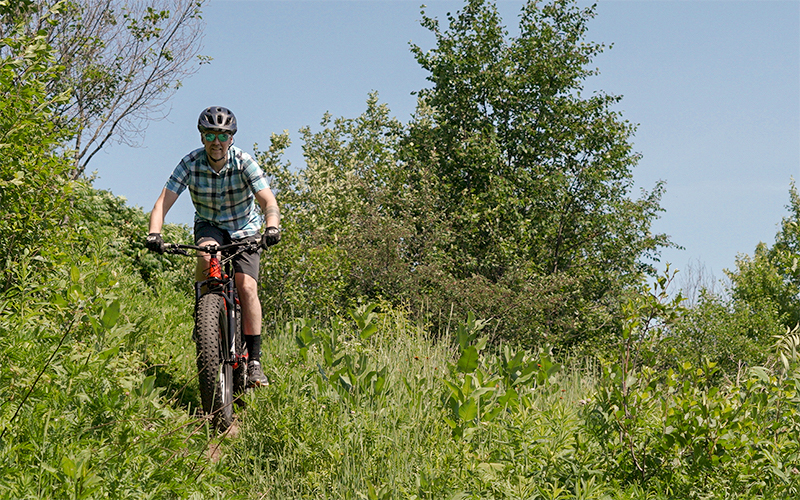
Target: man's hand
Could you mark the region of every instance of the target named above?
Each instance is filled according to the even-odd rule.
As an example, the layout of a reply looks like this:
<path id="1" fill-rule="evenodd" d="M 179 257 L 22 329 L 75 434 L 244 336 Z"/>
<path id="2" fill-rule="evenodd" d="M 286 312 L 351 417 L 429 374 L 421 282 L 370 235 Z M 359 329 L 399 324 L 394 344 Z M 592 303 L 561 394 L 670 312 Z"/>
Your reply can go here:
<path id="1" fill-rule="evenodd" d="M 262 236 L 260 243 L 263 249 L 273 245 L 277 244 L 280 240 L 281 236 L 280 231 L 277 227 L 271 226 L 266 228 L 265 232 Z"/>
<path id="2" fill-rule="evenodd" d="M 146 239 L 146 247 L 151 251 L 163 254 L 165 250 L 165 246 L 164 242 L 160 233 L 150 233 Z"/>

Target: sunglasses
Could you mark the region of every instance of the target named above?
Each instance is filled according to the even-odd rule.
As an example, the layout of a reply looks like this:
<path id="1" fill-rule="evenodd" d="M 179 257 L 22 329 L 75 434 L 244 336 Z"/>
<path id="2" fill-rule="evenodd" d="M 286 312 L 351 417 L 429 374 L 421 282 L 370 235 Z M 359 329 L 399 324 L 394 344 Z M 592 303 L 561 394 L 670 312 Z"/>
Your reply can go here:
<path id="1" fill-rule="evenodd" d="M 206 142 L 213 142 L 217 137 L 220 142 L 225 142 L 232 136 L 228 133 L 210 133 L 208 132 L 203 134 L 203 136 Z"/>

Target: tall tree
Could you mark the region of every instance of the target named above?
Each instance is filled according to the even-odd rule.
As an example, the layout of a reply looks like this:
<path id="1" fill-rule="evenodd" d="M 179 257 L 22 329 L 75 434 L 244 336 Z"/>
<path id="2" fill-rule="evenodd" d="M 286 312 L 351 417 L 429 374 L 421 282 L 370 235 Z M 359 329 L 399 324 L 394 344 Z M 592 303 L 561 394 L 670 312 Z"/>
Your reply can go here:
<path id="1" fill-rule="evenodd" d="M 136 145 L 150 120 L 164 117 L 166 103 L 181 84 L 181 79 L 193 74 L 204 59 L 197 59 L 203 27 L 200 9 L 205 0 L 21 0 L 4 14 L 0 31 L 24 23 L 29 34 L 45 33 L 45 41 L 55 49 L 55 63 L 61 75 L 49 85 L 49 91 L 53 96 L 70 90 L 70 99 L 57 108 L 55 116 L 63 122 L 76 124 L 77 131 L 70 146 L 74 152 L 73 179 L 80 177 L 95 154 L 111 141 Z"/>
<path id="2" fill-rule="evenodd" d="M 661 184 L 633 200 L 633 170 L 639 159 L 629 141 L 636 128 L 612 109 L 621 98 L 600 91 L 584 96 L 584 82 L 597 72 L 589 66 L 605 46 L 585 40 L 588 24 L 595 14 L 594 7 L 580 9 L 573 0 L 555 0 L 549 3 L 528 2 L 520 15 L 519 36 L 509 36 L 493 3 L 482 0 L 469 0 L 461 11 L 449 17 L 446 29 L 423 11 L 423 25 L 436 36 L 436 46 L 427 52 L 415 45 L 411 48 L 421 66 L 428 71 L 431 87 L 420 91 L 420 100 L 429 110 L 424 119 L 411 123 L 409 163 L 433 168 L 440 183 L 440 211 L 453 220 L 452 275 L 460 280 L 478 276 L 490 283 L 507 282 L 512 275 L 518 284 L 563 278 L 572 284 L 570 295 L 605 310 L 612 308 L 626 284 L 636 283 L 648 268 L 646 257 L 657 258 L 659 248 L 670 244 L 666 235 L 652 235 L 649 227 L 660 211 Z M 580 308 L 566 297 L 559 314 L 581 316 Z M 573 332 L 588 326 L 585 322 L 571 323 Z"/>
<path id="3" fill-rule="evenodd" d="M 603 47 L 583 40 L 593 9 L 579 9 L 569 0 L 556 0 L 545 5 L 529 2 L 522 12 L 519 36 L 509 37 L 493 4 L 482 0 L 469 0 L 444 28 L 423 12 L 423 25 L 433 32 L 437 42 L 430 52 L 411 46 L 419 62 L 430 74 L 431 87 L 421 91 L 415 116 L 407 126 L 389 118 L 388 109 L 371 96 L 365 114 L 355 119 L 323 119 L 321 132 L 304 134 L 307 168 L 297 177 L 284 176 L 290 188 L 283 196 L 285 220 L 307 252 L 284 261 L 294 268 L 276 270 L 274 283 L 295 275 L 298 281 L 281 289 L 308 293 L 324 289 L 340 296 L 324 308 L 361 296 L 401 303 L 444 329 L 451 315 L 462 316 L 471 310 L 482 317 L 499 319 L 498 334 L 532 346 L 546 340 L 566 347 L 612 333 L 619 304 L 649 270 L 646 258 L 657 256 L 660 247 L 670 244 L 667 236 L 650 234 L 650 225 L 660 211 L 661 184 L 634 200 L 632 171 L 639 158 L 629 143 L 635 128 L 611 109 L 621 98 L 599 92 L 584 98 L 583 82 L 595 72 L 587 67 Z M 324 267 L 334 275 L 315 285 L 307 280 Z M 305 296 L 292 303 L 312 304 L 318 299 Z"/>
<path id="4" fill-rule="evenodd" d="M 60 229 L 69 207 L 64 197 L 72 187 L 66 179 L 72 164 L 59 153 L 65 141 L 69 140 L 71 131 L 69 126 L 55 124 L 55 110 L 69 99 L 69 94 L 52 95 L 46 90 L 59 75 L 51 48 L 42 34 L 26 35 L 24 26 L 7 26 L 0 38 L 0 158 L 0 207 L 0 269 L 4 270 L 0 284 L 0 291 L 5 290 L 13 278 L 6 270 L 25 254 L 40 255 L 48 251 L 46 243 L 65 240 Z M 3 16 L 16 6 L 0 2 L 0 12 Z"/>
<path id="5" fill-rule="evenodd" d="M 667 243 L 666 237 L 649 234 L 650 223 L 659 211 L 660 184 L 638 201 L 629 198 L 633 185 L 632 170 L 640 157 L 632 151 L 629 140 L 635 128 L 611 108 L 621 97 L 598 92 L 588 97 L 582 95 L 584 81 L 596 72 L 587 67 L 604 46 L 584 41 L 588 21 L 594 16 L 594 8 L 580 9 L 570 0 L 558 0 L 543 6 L 530 1 L 522 11 L 519 37 L 509 38 L 493 5 L 483 0 L 470 0 L 462 12 L 450 18 L 449 29 L 441 29 L 439 22 L 424 15 L 423 24 L 436 35 L 436 47 L 427 52 L 416 46 L 412 47 L 420 64 L 429 72 L 433 87 L 420 92 L 421 99 L 433 109 L 433 126 L 423 125 L 417 133 L 425 147 L 437 151 L 437 170 L 445 188 L 443 206 L 461 225 L 459 249 L 465 254 L 463 273 L 479 272 L 493 278 L 502 274 L 510 260 L 521 259 L 534 265 L 536 272 L 548 274 L 586 266 L 615 268 L 622 272 L 633 272 L 635 260 Z"/>

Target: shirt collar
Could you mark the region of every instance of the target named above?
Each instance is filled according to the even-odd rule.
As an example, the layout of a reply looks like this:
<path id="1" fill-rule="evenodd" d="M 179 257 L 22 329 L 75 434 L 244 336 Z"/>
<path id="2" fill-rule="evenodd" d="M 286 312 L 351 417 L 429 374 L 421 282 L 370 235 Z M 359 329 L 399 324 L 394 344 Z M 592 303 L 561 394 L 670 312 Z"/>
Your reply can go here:
<path id="1" fill-rule="evenodd" d="M 233 158 L 233 144 L 228 149 L 226 161 L 222 168 L 218 172 L 214 170 L 210 163 L 207 152 L 204 150 L 203 160 L 204 164 L 209 170 L 215 174 L 220 175 L 229 169 Z"/>

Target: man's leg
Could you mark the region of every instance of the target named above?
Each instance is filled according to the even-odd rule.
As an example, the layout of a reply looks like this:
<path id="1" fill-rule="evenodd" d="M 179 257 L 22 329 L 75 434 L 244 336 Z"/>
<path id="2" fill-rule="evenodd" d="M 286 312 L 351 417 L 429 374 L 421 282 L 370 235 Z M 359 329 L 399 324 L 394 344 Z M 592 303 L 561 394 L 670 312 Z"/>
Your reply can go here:
<path id="1" fill-rule="evenodd" d="M 242 310 L 242 321 L 243 331 L 248 349 L 248 373 L 249 385 L 262 386 L 268 384 L 268 380 L 264 375 L 260 365 L 261 351 L 261 339 L 262 311 L 257 291 L 257 282 L 253 277 L 243 273 L 236 273 L 235 277 L 238 294 Z"/>
<path id="2" fill-rule="evenodd" d="M 254 278 L 244 273 L 235 273 L 235 279 L 243 315 L 243 331 L 246 336 L 260 335 L 262 319 L 261 316 L 261 306 L 257 292 L 257 284 Z"/>
<path id="3" fill-rule="evenodd" d="M 195 277 L 196 281 L 205 281 L 208 277 L 208 271 L 210 263 L 211 254 L 198 251 L 197 254 L 196 273 Z M 208 237 L 201 237 L 197 243 L 198 246 L 202 246 L 210 244 L 219 244 L 214 238 Z"/>

